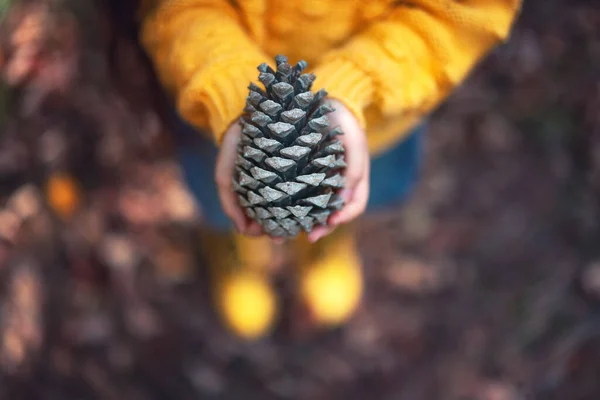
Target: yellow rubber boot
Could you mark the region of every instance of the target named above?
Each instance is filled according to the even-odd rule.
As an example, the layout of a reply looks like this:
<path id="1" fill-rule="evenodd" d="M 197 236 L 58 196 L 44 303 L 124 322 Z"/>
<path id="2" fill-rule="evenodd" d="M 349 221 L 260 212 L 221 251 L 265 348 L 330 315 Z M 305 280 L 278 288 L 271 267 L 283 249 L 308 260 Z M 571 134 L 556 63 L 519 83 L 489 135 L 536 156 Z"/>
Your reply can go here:
<path id="1" fill-rule="evenodd" d="M 253 238 L 235 234 L 203 233 L 203 248 L 207 258 L 213 279 L 213 291 L 215 306 L 226 327 L 233 333 L 243 339 L 254 340 L 266 335 L 271 330 L 278 308 L 276 297 L 270 281 L 269 271 L 273 260 L 273 246 L 268 238 Z"/>
<path id="2" fill-rule="evenodd" d="M 304 306 L 312 323 L 326 328 L 338 326 L 346 322 L 354 313 L 361 301 L 363 290 L 362 266 L 355 242 L 354 227 L 346 226 L 338 229 L 315 244 L 311 244 L 302 236 L 296 243 L 296 258 L 299 264 L 299 293 Z"/>

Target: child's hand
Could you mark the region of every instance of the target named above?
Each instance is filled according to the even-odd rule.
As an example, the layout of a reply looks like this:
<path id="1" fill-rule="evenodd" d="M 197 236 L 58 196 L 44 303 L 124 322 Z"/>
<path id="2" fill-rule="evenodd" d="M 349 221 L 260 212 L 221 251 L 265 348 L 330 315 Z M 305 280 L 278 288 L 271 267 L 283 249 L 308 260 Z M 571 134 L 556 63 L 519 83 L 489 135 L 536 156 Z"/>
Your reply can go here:
<path id="1" fill-rule="evenodd" d="M 249 220 L 245 215 L 238 202 L 236 193 L 232 190 L 232 180 L 237 152 L 237 148 L 241 135 L 241 127 L 237 119 L 228 129 L 224 135 L 220 148 L 216 163 L 215 172 L 215 179 L 222 208 L 225 214 L 231 218 L 237 230 L 242 234 L 254 236 L 258 236 L 262 234 L 262 228 L 257 222 Z"/>
<path id="2" fill-rule="evenodd" d="M 328 226 L 321 226 L 314 229 L 309 235 L 309 240 L 313 243 L 330 233 L 338 225 L 350 222 L 362 214 L 366 208 L 369 196 L 369 184 L 370 160 L 366 135 L 355 116 L 340 102 L 336 100 L 330 100 L 336 111 L 328 115 L 331 128 L 340 126 L 344 134 L 340 138 L 345 148 L 347 166 L 345 174 L 345 188 L 342 192 L 345 204 L 341 210 L 330 217 Z"/>
<path id="3" fill-rule="evenodd" d="M 331 127 L 340 126 L 344 133 L 340 138 L 345 146 L 347 167 L 345 174 L 346 180 L 346 186 L 342 193 L 345 203 L 343 209 L 331 216 L 329 222 L 329 226 L 317 227 L 309 235 L 309 240 L 313 243 L 330 233 L 338 225 L 352 221 L 365 211 L 369 195 L 369 171 L 370 163 L 366 135 L 352 113 L 340 101 L 330 100 L 336 111 L 328 115 Z M 232 189 L 232 176 L 235 164 L 237 147 L 241 134 L 241 128 L 237 121 L 226 132 L 222 142 L 217 160 L 215 177 L 223 210 L 232 220 L 240 233 L 255 236 L 262 234 L 262 228 L 254 221 L 249 221 L 246 217 L 238 203 L 236 195 Z"/>

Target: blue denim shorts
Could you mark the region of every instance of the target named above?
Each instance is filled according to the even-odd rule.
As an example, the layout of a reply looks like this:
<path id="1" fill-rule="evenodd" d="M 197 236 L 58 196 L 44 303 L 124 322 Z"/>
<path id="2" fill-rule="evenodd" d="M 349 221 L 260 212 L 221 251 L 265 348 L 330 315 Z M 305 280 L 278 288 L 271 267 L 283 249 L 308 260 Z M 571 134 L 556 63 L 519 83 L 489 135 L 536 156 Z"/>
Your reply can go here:
<path id="1" fill-rule="evenodd" d="M 173 116 L 173 132 L 175 136 L 177 157 L 186 182 L 191 192 L 202 210 L 205 222 L 209 227 L 219 230 L 227 230 L 232 228 L 232 224 L 221 208 L 214 177 L 214 171 L 217 155 L 217 149 L 213 143 L 194 128 L 186 123 L 179 117 Z M 385 152 L 371 159 L 370 184 L 370 194 L 367 212 L 377 210 L 402 203 L 413 190 L 418 180 L 422 155 L 423 140 L 426 124 L 421 124 L 408 134 L 404 140 Z"/>

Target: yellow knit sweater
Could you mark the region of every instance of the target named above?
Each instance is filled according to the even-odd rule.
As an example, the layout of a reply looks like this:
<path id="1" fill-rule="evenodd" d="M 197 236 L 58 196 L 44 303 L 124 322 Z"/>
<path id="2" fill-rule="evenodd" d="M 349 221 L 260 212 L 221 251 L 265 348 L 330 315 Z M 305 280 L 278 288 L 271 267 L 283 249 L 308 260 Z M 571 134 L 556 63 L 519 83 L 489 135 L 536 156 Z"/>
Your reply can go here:
<path id="1" fill-rule="evenodd" d="M 400 140 L 408 130 L 442 101 L 467 75 L 475 63 L 496 45 L 507 38 L 513 21 L 520 7 L 520 0 L 142 0 L 141 41 L 154 63 L 159 77 L 176 102 L 179 113 L 192 124 L 211 133 L 216 143 L 243 109 L 250 81 L 257 81 L 258 72 L 256 68 L 262 61 L 271 64 L 275 54 L 285 54 L 293 63 L 305 59 L 317 77 L 314 89 L 324 87 L 332 97 L 342 101 L 358 118 L 367 131 L 370 150 L 374 155 Z"/>

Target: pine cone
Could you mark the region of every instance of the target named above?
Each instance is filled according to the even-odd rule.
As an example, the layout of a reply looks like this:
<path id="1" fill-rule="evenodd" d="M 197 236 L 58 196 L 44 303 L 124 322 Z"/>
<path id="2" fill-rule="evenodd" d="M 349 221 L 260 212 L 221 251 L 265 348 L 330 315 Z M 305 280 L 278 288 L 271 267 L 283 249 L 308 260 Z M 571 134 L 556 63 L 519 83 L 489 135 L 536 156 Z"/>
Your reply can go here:
<path id="1" fill-rule="evenodd" d="M 233 181 L 234 190 L 238 193 L 240 204 L 250 218 L 258 221 L 266 233 L 275 237 L 294 237 L 302 231 L 311 232 L 316 225 L 326 225 L 331 213 L 342 208 L 343 200 L 337 193 L 344 185 L 343 172 L 346 166 L 344 159 L 344 147 L 337 136 L 343 134 L 340 128 L 330 129 L 327 115 L 335 109 L 329 104 L 322 101 L 328 93 L 322 89 L 315 93 L 310 90 L 316 75 L 302 73 L 307 66 L 305 60 L 292 67 L 285 56 L 280 55 L 275 57 L 277 72 L 264 63 L 259 66 L 259 80 L 264 84 L 266 91 L 251 83 L 242 121 L 242 133 Z"/>

